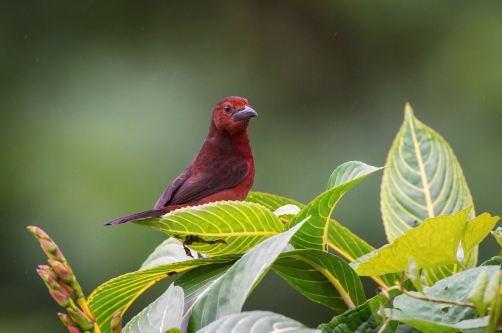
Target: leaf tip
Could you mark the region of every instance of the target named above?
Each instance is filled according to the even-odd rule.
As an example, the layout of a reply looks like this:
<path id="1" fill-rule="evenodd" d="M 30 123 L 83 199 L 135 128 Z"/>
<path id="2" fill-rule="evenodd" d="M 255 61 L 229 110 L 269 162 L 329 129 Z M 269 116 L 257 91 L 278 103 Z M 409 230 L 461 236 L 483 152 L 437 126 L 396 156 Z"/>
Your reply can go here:
<path id="1" fill-rule="evenodd" d="M 412 110 L 411 106 L 409 102 L 406 102 L 405 107 L 405 119 L 408 119 L 409 117 L 413 117 L 413 108 Z"/>

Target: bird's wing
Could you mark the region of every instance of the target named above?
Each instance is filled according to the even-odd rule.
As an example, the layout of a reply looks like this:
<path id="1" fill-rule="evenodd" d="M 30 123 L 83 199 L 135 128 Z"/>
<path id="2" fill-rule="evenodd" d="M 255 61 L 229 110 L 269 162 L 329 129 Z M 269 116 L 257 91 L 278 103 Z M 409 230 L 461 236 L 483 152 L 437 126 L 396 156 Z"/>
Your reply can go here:
<path id="1" fill-rule="evenodd" d="M 233 187 L 237 185 L 245 178 L 248 173 L 248 166 L 246 161 L 238 156 L 234 156 L 221 161 L 213 161 L 203 170 L 192 170 L 188 169 L 177 178 L 166 190 L 161 196 L 153 209 L 158 209 L 172 205 L 179 205 L 197 201 L 208 196 Z"/>

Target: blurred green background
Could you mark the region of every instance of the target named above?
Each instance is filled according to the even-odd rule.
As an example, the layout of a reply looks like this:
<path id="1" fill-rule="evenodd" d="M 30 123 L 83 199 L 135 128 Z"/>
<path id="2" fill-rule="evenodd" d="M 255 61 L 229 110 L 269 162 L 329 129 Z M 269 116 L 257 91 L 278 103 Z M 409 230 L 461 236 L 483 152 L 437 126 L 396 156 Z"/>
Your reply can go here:
<path id="1" fill-rule="evenodd" d="M 88 1 L 3 0 L 0 4 L 0 322 L 1 332 L 65 332 L 55 313 L 60 310 L 35 272 L 36 265 L 46 262 L 38 243 L 25 229 L 27 225 L 38 225 L 48 232 L 62 248 L 87 293 L 112 277 L 137 269 L 150 252 L 166 237 L 162 233 L 132 225 L 103 228 L 100 224 L 112 218 L 151 208 L 161 193 L 194 157 L 206 135 L 213 105 L 225 95 L 245 96 L 260 116 L 251 122 L 250 134 L 257 171 L 253 190 L 275 193 L 307 203 L 324 190 L 329 175 L 336 166 L 351 159 L 382 166 L 401 121 L 405 102 L 409 100 L 418 118 L 439 132 L 452 146 L 462 166 L 478 211 L 501 216 L 502 154 L 502 1 L 440 1 L 375 2 L 349 1 Z M 337 206 L 333 217 L 375 246 L 386 244 L 379 208 L 380 173 L 372 176 L 351 190 Z M 306 299 L 271 272 L 247 301 L 245 308 L 271 310 L 294 318 L 312 327 L 331 319 L 333 312 Z M 480 261 L 498 253 L 498 245 L 490 238 L 481 245 Z M 141 297 L 130 315 L 155 298 L 155 291 Z M 374 296 L 374 285 L 365 279 L 367 296 Z"/>

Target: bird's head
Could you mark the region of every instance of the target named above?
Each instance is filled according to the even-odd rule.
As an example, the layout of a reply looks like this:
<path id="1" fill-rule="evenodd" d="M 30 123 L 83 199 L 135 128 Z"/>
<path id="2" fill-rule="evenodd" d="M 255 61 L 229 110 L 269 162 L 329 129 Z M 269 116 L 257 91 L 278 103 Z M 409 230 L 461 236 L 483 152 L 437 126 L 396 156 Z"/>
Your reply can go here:
<path id="1" fill-rule="evenodd" d="M 258 115 L 251 107 L 250 109 L 247 99 L 235 96 L 231 96 L 222 99 L 217 103 L 214 109 L 212 118 L 214 124 L 219 130 L 231 133 L 237 133 L 243 131 L 245 131 L 249 123 L 249 119 Z"/>

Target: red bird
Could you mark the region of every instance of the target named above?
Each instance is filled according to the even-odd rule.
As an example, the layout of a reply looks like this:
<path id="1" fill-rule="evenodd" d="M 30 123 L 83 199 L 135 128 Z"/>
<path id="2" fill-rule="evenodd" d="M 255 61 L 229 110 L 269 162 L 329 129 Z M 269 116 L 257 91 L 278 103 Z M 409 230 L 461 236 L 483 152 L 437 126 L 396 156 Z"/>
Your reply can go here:
<path id="1" fill-rule="evenodd" d="M 162 194 L 155 205 L 153 210 L 138 213 L 115 219 L 104 224 L 109 225 L 119 224 L 148 218 L 161 216 L 177 208 L 192 206 L 223 200 L 244 200 L 253 185 L 255 170 L 252 153 L 247 131 L 250 118 L 258 115 L 250 106 L 247 100 L 241 97 L 232 96 L 224 98 L 218 102 L 214 108 L 208 134 L 200 150 L 193 161 L 189 165 Z"/>

